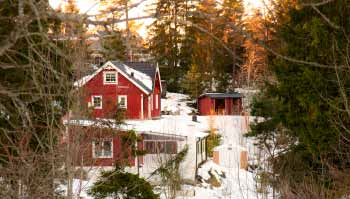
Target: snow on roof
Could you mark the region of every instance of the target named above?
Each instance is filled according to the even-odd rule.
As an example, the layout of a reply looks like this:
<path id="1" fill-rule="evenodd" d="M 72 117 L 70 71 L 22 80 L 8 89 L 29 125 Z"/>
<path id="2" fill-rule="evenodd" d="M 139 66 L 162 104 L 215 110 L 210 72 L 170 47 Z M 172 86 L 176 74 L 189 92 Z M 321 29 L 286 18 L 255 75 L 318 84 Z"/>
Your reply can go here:
<path id="1" fill-rule="evenodd" d="M 85 76 L 82 78 L 76 81 L 75 81 L 73 85 L 76 87 L 80 87 L 82 86 L 92 79 L 93 75 L 88 75 L 86 76 Z"/>
<path id="2" fill-rule="evenodd" d="M 207 96 L 213 98 L 239 98 L 243 97 L 243 95 L 239 93 L 205 93 L 199 96 L 199 98 L 200 98 L 204 96 Z"/>
<path id="3" fill-rule="evenodd" d="M 113 121 L 104 119 L 96 120 L 77 120 L 73 119 L 69 120 L 64 120 L 63 122 L 65 125 L 70 124 L 70 125 L 89 126 L 97 127 L 114 128 L 124 130 L 134 130 L 137 132 L 142 133 L 171 135 L 186 136 L 204 137 L 208 135 L 207 131 L 208 129 L 206 123 L 193 122 L 190 116 L 164 116 L 158 120 L 127 120 L 124 125 L 119 126 L 115 125 Z"/>
<path id="4" fill-rule="evenodd" d="M 141 85 L 145 89 L 149 91 L 152 91 L 153 89 L 153 78 L 148 75 L 144 73 L 134 69 L 123 63 L 113 61 L 112 63 L 121 70 L 127 75 L 129 79 L 133 79 L 137 84 Z"/>
<path id="5" fill-rule="evenodd" d="M 138 132 L 147 132 L 151 133 L 153 132 L 168 135 L 191 136 L 202 138 L 207 136 L 208 126 L 206 122 L 193 122 L 191 116 L 180 115 L 182 116 L 162 116 L 162 118 L 158 120 L 134 120 L 126 121 L 127 126 L 134 130 Z"/>
<path id="6" fill-rule="evenodd" d="M 110 62 L 112 61 L 109 61 L 97 70 L 92 74 L 86 76 L 79 80 L 75 82 L 74 81 L 74 86 L 79 87 L 83 86 L 84 85 L 105 68 L 111 65 L 120 72 L 121 72 L 123 76 L 124 76 L 146 93 L 150 93 L 153 89 L 153 87 L 154 77 L 151 76 L 147 73 L 145 73 L 141 70 L 137 70 L 137 69 L 136 65 L 131 67 L 121 62 L 116 61 Z M 157 68 L 152 68 L 152 70 L 157 70 Z"/>
<path id="7" fill-rule="evenodd" d="M 162 118 L 157 120 L 126 120 L 124 125 L 118 126 L 114 124 L 113 120 L 102 119 L 98 120 L 76 120 L 72 119 L 68 121 L 67 119 L 62 122 L 66 125 L 69 124 L 71 125 L 88 126 L 98 127 L 113 128 L 124 130 L 134 130 L 139 133 L 141 133 L 171 135 L 190 137 L 193 136 L 199 138 L 206 137 L 208 134 L 208 122 L 204 121 L 200 122 L 193 122 L 191 116 L 162 116 Z"/>

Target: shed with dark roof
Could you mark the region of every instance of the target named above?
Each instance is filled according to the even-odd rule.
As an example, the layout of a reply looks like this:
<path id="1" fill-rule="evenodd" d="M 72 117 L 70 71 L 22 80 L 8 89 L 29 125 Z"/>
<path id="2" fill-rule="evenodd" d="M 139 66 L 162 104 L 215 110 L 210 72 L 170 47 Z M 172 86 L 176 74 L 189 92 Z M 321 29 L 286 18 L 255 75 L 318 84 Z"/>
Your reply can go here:
<path id="1" fill-rule="evenodd" d="M 206 93 L 199 96 L 197 101 L 198 107 L 199 115 L 239 115 L 241 114 L 243 110 L 242 101 L 243 95 L 239 93 Z"/>

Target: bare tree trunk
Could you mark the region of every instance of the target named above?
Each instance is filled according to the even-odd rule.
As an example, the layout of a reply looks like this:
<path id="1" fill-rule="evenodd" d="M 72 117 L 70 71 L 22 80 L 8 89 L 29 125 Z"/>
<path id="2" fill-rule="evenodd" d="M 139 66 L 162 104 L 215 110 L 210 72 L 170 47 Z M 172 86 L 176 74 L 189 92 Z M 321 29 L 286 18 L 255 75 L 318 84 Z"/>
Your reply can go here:
<path id="1" fill-rule="evenodd" d="M 126 42 L 127 59 L 129 61 L 133 61 L 132 54 L 132 52 L 130 42 L 130 32 L 129 23 L 128 4 L 128 0 L 125 0 L 125 20 L 126 18 L 125 22 L 126 34 L 126 39 L 125 44 Z"/>

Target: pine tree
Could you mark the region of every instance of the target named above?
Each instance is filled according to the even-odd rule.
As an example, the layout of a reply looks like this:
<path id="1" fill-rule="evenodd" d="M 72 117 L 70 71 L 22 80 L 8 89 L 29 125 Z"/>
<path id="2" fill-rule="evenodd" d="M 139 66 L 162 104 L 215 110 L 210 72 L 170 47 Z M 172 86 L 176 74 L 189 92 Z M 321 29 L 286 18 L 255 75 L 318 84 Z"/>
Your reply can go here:
<path id="1" fill-rule="evenodd" d="M 232 52 L 231 54 L 226 50 L 220 50 L 217 54 L 217 59 L 218 65 L 216 69 L 217 73 L 216 77 L 219 79 L 219 84 L 216 89 L 224 93 L 229 87 L 232 91 L 238 79 L 237 75 L 239 70 L 243 66 L 242 60 L 244 49 L 243 47 L 244 37 L 242 34 L 242 30 L 244 29 L 244 22 L 243 18 L 244 12 L 244 5 L 242 0 L 224 0 L 221 7 L 220 11 L 220 16 L 218 24 L 218 29 L 223 31 L 218 35 L 224 43 Z M 221 80 L 220 77 L 224 77 Z"/>
<path id="2" fill-rule="evenodd" d="M 191 17 L 190 12 L 193 8 L 192 1 L 188 0 L 177 0 L 171 1 L 165 0 L 161 0 L 157 2 L 156 15 L 156 20 L 151 26 L 149 45 L 149 49 L 155 60 L 160 66 L 162 77 L 168 81 L 168 89 L 171 91 L 175 91 L 180 89 L 180 80 L 184 73 L 190 67 L 191 40 L 186 37 L 190 37 L 189 33 L 190 29 L 186 22 L 190 20 Z"/>
<path id="3" fill-rule="evenodd" d="M 48 11 L 52 11 L 47 1 L 24 1 L 9 0 L 1 2 L 0 7 L 0 83 L 1 87 L 0 100 L 0 168 L 1 186 L 0 198 L 55 198 L 56 194 L 55 178 L 61 177 L 57 168 L 62 167 L 63 163 L 58 151 L 58 143 L 61 133 L 61 118 L 67 111 L 68 96 L 71 88 L 72 76 L 71 63 L 65 57 L 65 49 L 61 47 L 53 35 L 48 35 L 49 29 L 57 29 L 61 25 L 59 19 L 48 17 Z"/>
<path id="4" fill-rule="evenodd" d="M 231 84 L 236 78 L 236 74 L 241 64 L 239 57 L 241 57 L 243 50 L 242 46 L 243 38 L 240 32 L 242 30 L 243 26 L 242 18 L 244 10 L 242 1 L 232 1 L 226 0 L 219 6 L 216 1 L 210 0 L 206 0 L 198 3 L 198 4 L 194 13 L 193 22 L 198 28 L 194 29 L 192 33 L 194 42 L 192 49 L 192 65 L 186 76 L 186 86 L 193 97 L 198 97 L 202 92 L 209 91 L 214 91 L 225 92 L 233 89 Z M 196 88 L 192 86 L 196 84 Z"/>
<path id="5" fill-rule="evenodd" d="M 245 49 L 244 56 L 245 60 L 240 72 L 240 81 L 242 85 L 250 87 L 251 86 L 256 86 L 261 85 L 266 78 L 267 74 L 267 52 L 265 48 L 255 41 L 256 40 L 268 44 L 269 40 L 269 36 L 268 32 L 270 31 L 266 26 L 267 20 L 263 18 L 262 14 L 259 10 L 255 10 L 252 16 L 249 16 L 245 21 L 246 30 L 252 35 L 252 38 L 248 38 L 245 40 L 243 45 Z"/>
<path id="6" fill-rule="evenodd" d="M 145 179 L 141 178 L 137 175 L 126 172 L 120 167 L 116 167 L 116 169 L 112 171 L 106 171 L 101 173 L 100 179 L 96 182 L 94 184 L 89 191 L 90 195 L 97 199 L 112 198 L 119 198 L 119 197 L 127 199 L 139 198 L 140 199 L 157 199 L 160 197 L 153 192 L 153 187 Z"/>
<path id="7" fill-rule="evenodd" d="M 83 25 L 76 22 L 71 22 L 65 22 L 63 25 L 63 32 L 65 36 L 73 37 L 79 34 L 80 34 L 83 29 Z M 68 0 L 65 5 L 63 11 L 64 9 L 64 13 L 77 14 L 79 13 L 79 10 L 77 6 L 76 0 Z"/>
<path id="8" fill-rule="evenodd" d="M 128 0 L 114 0 L 110 1 L 102 1 L 101 3 L 102 5 L 100 11 L 99 19 L 108 22 L 104 27 L 99 27 L 99 32 L 101 36 L 101 41 L 103 49 L 104 61 L 112 60 L 131 61 L 136 61 L 142 59 L 145 50 L 143 38 L 139 35 L 138 31 L 139 27 L 134 21 L 129 21 L 130 1 Z M 125 29 L 119 27 L 120 23 L 114 23 L 111 21 L 122 19 L 120 18 L 125 18 Z"/>
<path id="9" fill-rule="evenodd" d="M 349 195 L 349 182 L 345 180 L 350 176 L 348 170 L 350 166 L 347 156 L 350 150 L 347 141 L 350 137 L 348 133 L 343 133 L 349 129 L 350 117 L 343 111 L 346 110 L 349 93 L 348 89 L 350 85 L 349 70 L 342 67 L 347 67 L 348 55 L 344 54 L 348 42 L 346 33 L 350 31 L 350 12 L 347 1 L 335 1 L 318 6 L 316 10 L 309 6 L 297 6 L 290 8 L 288 12 L 278 13 L 280 23 L 275 25 L 279 41 L 282 45 L 275 51 L 297 61 L 289 61 L 280 57 L 276 57 L 268 63 L 277 81 L 266 85 L 266 89 L 253 105 L 253 114 L 263 116 L 266 120 L 253 126 L 250 135 L 257 137 L 262 146 L 271 146 L 267 149 L 277 148 L 277 153 L 271 159 L 273 175 L 271 185 L 277 188 L 283 198 L 290 196 L 300 198 L 336 198 Z M 283 187 L 276 186 L 283 184 Z M 303 61 L 308 63 L 299 63 Z"/>

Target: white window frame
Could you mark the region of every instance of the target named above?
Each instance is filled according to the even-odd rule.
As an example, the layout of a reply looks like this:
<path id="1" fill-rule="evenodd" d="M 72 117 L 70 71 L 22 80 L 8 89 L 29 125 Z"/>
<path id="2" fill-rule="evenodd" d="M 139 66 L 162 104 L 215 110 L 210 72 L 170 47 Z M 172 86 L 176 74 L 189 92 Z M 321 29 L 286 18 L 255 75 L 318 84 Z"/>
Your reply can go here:
<path id="1" fill-rule="evenodd" d="M 118 82 L 118 76 L 116 71 L 104 71 L 103 74 L 103 84 L 108 84 L 106 85 L 111 84 L 117 84 Z M 107 82 L 106 80 L 106 76 L 110 74 L 114 74 L 115 76 L 115 82 Z"/>
<path id="2" fill-rule="evenodd" d="M 92 155 L 94 159 L 103 158 L 113 158 L 113 140 L 111 139 L 100 139 L 98 140 L 93 140 L 92 143 Z M 101 142 L 102 144 L 102 156 L 96 157 L 95 150 L 96 145 L 94 144 L 97 142 Z M 111 144 L 111 151 L 110 155 L 106 156 L 104 152 L 104 146 L 103 146 L 105 141 L 109 141 Z"/>
<path id="3" fill-rule="evenodd" d="M 159 102 L 158 99 L 159 101 L 158 97 L 159 99 L 158 94 L 155 94 L 156 101 L 155 104 L 155 109 L 158 110 L 159 106 Z"/>
<path id="4" fill-rule="evenodd" d="M 119 95 L 118 98 L 118 104 L 119 108 L 122 108 L 127 109 L 127 95 Z M 125 98 L 125 105 L 123 106 L 120 105 L 121 99 L 124 98 Z"/>
<path id="5" fill-rule="evenodd" d="M 93 108 L 96 109 L 102 109 L 103 105 L 103 99 L 102 95 L 92 95 L 91 98 L 91 103 Z M 94 101 L 95 96 L 96 98 L 100 98 L 101 100 L 100 106 L 95 106 Z"/>

